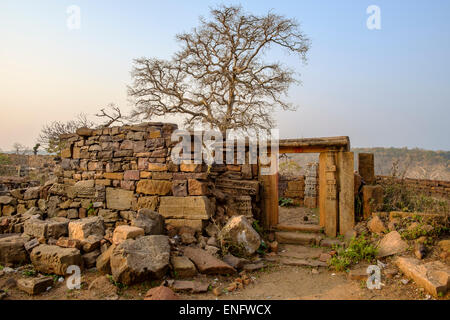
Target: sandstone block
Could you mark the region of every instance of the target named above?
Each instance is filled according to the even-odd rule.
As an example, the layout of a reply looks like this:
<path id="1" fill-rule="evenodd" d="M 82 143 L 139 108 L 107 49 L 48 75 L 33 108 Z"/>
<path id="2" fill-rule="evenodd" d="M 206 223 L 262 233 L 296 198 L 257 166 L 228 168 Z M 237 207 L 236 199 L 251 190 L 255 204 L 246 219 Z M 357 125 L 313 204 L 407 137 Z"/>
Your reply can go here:
<path id="1" fill-rule="evenodd" d="M 69 231 L 69 238 L 76 239 L 81 241 L 87 238 L 92 235 L 100 238 L 104 238 L 103 237 L 105 233 L 104 224 L 102 219 L 98 217 L 89 217 L 91 218 L 86 218 L 70 222 L 68 227 Z"/>
<path id="2" fill-rule="evenodd" d="M 136 188 L 136 192 L 145 194 L 154 195 L 169 195 L 171 192 L 172 188 L 172 184 L 170 181 L 160 180 L 140 180 L 137 184 Z"/>
<path id="3" fill-rule="evenodd" d="M 245 216 L 235 216 L 230 218 L 219 234 L 219 239 L 229 242 L 236 246 L 242 246 L 245 250 L 248 255 L 252 254 L 260 247 L 261 239 L 259 235 L 254 229 L 246 218 Z"/>
<path id="4" fill-rule="evenodd" d="M 200 273 L 207 274 L 232 274 L 237 271 L 232 267 L 223 261 L 216 258 L 204 250 L 202 249 L 190 247 L 186 247 L 184 250 L 184 255 L 193 261 Z"/>
<path id="5" fill-rule="evenodd" d="M 31 261 L 35 269 L 43 273 L 52 273 L 60 275 L 65 275 L 67 268 L 71 265 L 76 265 L 82 267 L 83 263 L 82 258 L 78 249 L 72 248 L 62 248 L 58 246 L 54 245 L 49 245 L 43 244 L 35 248 L 34 248 L 30 255 Z"/>
<path id="6" fill-rule="evenodd" d="M 145 233 L 144 229 L 127 225 L 121 225 L 117 227 L 116 227 L 113 234 L 113 244 L 117 245 L 128 239 L 134 239 L 140 236 L 143 236 Z"/>
<path id="7" fill-rule="evenodd" d="M 134 199 L 134 195 L 133 191 L 124 190 L 120 189 L 112 188 L 106 188 L 106 204 L 108 209 L 123 210 L 127 210 L 131 208 L 133 199 Z"/>
<path id="8" fill-rule="evenodd" d="M 207 220 L 212 215 L 213 211 L 213 207 L 210 202 L 206 196 L 195 196 L 191 197 L 161 197 L 160 200 L 159 212 L 163 217 L 168 218 L 186 219 L 201 220 Z"/>
<path id="9" fill-rule="evenodd" d="M 195 265 L 187 257 L 183 256 L 175 256 L 170 259 L 173 270 L 177 278 L 183 278 L 195 276 L 197 272 Z"/>

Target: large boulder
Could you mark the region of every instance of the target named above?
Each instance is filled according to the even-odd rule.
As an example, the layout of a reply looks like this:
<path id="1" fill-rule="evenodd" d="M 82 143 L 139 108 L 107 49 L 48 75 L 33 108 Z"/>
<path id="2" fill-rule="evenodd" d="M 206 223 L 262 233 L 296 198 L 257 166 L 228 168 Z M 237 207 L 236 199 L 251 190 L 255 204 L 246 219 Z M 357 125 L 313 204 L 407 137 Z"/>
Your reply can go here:
<path id="1" fill-rule="evenodd" d="M 231 217 L 228 222 L 219 233 L 219 238 L 225 241 L 228 241 L 237 246 L 242 247 L 246 254 L 252 254 L 260 247 L 261 239 L 259 235 L 251 225 L 244 215 Z"/>
<path id="2" fill-rule="evenodd" d="M 70 222 L 68 227 L 69 231 L 69 238 L 78 240 L 82 241 L 86 239 L 90 236 L 95 236 L 99 238 L 103 238 L 105 231 L 103 219 L 99 217 L 91 217 L 73 221 Z"/>
<path id="3" fill-rule="evenodd" d="M 190 247 L 186 247 L 184 250 L 184 255 L 194 262 L 199 272 L 205 274 L 232 274 L 236 272 L 236 271 L 233 267 L 221 260 L 215 257 L 203 249 Z"/>
<path id="4" fill-rule="evenodd" d="M 170 247 L 168 237 L 163 235 L 152 235 L 141 237 L 135 240 L 131 239 L 125 240 L 113 250 L 110 261 L 112 274 L 114 280 L 127 285 L 149 279 L 160 279 L 165 275 L 169 267 Z"/>
<path id="5" fill-rule="evenodd" d="M 149 209 L 140 209 L 136 215 L 136 216 L 131 219 L 131 226 L 138 227 L 144 229 L 146 235 L 156 235 L 163 234 L 164 230 L 164 218 L 158 213 Z"/>
<path id="6" fill-rule="evenodd" d="M 5 266 L 12 266 L 25 263 L 29 261 L 27 252 L 24 246 L 26 240 L 18 234 L 4 234 L 0 236 L 0 265 Z"/>
<path id="7" fill-rule="evenodd" d="M 34 248 L 30 255 L 31 261 L 35 269 L 40 272 L 48 274 L 52 274 L 65 275 L 67 268 L 71 265 L 78 265 L 81 269 L 83 265 L 83 261 L 79 250 L 75 248 L 62 248 L 58 246 L 54 245 L 49 245 L 43 244 Z"/>
<path id="8" fill-rule="evenodd" d="M 396 231 L 392 231 L 383 237 L 378 245 L 377 257 L 384 257 L 405 252 L 408 248 L 408 244 L 401 239 L 401 235 Z"/>

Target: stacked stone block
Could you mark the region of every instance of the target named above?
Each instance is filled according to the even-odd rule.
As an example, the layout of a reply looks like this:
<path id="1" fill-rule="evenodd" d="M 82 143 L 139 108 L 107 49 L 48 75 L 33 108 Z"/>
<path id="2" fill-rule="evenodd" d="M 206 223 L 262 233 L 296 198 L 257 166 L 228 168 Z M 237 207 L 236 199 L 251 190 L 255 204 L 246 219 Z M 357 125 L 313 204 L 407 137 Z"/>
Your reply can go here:
<path id="1" fill-rule="evenodd" d="M 310 163 L 306 166 L 305 183 L 305 207 L 310 208 L 317 208 L 318 186 L 318 163 Z"/>

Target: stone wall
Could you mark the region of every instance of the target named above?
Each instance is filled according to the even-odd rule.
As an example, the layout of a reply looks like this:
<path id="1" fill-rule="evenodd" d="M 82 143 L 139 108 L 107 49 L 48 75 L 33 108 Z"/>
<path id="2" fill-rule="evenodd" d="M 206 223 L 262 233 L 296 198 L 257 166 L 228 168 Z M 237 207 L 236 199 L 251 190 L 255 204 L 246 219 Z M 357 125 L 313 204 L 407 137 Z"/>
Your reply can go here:
<path id="1" fill-rule="evenodd" d="M 302 176 L 295 176 L 279 175 L 278 190 L 279 197 L 288 198 L 292 199 L 294 204 L 302 206 L 304 205 L 305 189 L 305 176 L 301 175 Z"/>
<path id="2" fill-rule="evenodd" d="M 376 183 L 382 185 L 396 183 L 400 183 L 411 190 L 431 196 L 442 198 L 450 199 L 450 181 L 430 180 L 418 179 L 404 178 L 406 179 L 395 178 L 388 176 L 376 176 Z"/>
<path id="3" fill-rule="evenodd" d="M 139 125 L 94 129 L 80 128 L 77 133 L 60 136 L 65 146 L 55 170 L 56 179 L 44 186 L 28 189 L 13 190 L 4 195 L 0 202 L 1 215 L 10 217 L 7 227 L 3 228 L 2 232 L 21 232 L 20 220 L 14 221 L 14 215 L 23 213 L 35 207 L 47 218 L 60 217 L 75 219 L 101 215 L 107 228 L 113 230 L 116 226 L 129 223 L 139 209 L 146 208 L 159 212 L 165 219 L 167 228 L 187 226 L 200 231 L 212 222 L 224 225 L 230 216 L 243 214 L 250 218 L 260 219 L 259 199 L 260 191 L 258 179 L 257 165 L 242 164 L 216 165 L 209 167 L 205 164 L 183 163 L 179 165 L 172 162 L 170 155 L 176 143 L 171 141 L 171 136 L 177 126 L 173 124 L 155 123 L 144 123 Z"/>

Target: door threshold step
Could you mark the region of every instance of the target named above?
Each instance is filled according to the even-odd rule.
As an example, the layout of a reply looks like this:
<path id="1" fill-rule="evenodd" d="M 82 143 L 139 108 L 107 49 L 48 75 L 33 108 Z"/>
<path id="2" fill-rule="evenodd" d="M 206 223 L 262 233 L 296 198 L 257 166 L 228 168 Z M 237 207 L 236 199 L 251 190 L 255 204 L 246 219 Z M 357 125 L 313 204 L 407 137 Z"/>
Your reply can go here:
<path id="1" fill-rule="evenodd" d="M 295 231 L 309 233 L 322 233 L 324 229 L 320 226 L 315 224 L 279 224 L 275 226 L 276 229 L 280 231 Z"/>
<path id="2" fill-rule="evenodd" d="M 280 232 L 275 232 L 275 237 L 278 243 L 285 244 L 291 244 L 312 245 L 319 245 L 323 237 L 322 235 L 315 233 L 302 233 L 294 232 L 278 231 Z"/>

